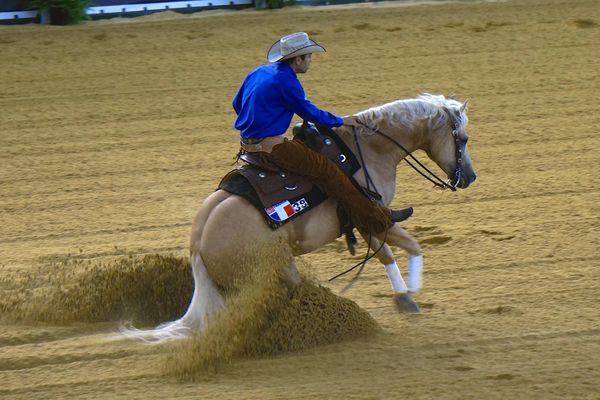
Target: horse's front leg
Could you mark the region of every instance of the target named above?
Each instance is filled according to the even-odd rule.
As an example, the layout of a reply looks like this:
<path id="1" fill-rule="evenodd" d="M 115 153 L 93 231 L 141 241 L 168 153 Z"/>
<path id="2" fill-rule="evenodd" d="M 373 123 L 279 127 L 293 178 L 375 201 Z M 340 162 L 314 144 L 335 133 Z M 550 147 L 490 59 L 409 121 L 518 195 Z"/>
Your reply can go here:
<path id="1" fill-rule="evenodd" d="M 415 261 L 421 260 L 420 266 L 422 267 L 422 258 L 420 254 L 420 248 L 417 241 L 400 228 L 402 233 L 406 236 L 401 240 L 397 240 L 397 236 L 391 239 L 390 233 L 381 237 L 393 244 L 403 248 L 409 252 L 409 281 L 412 285 L 407 285 L 394 258 L 393 252 L 388 244 L 382 242 L 374 236 L 362 235 L 365 240 L 369 243 L 372 250 L 376 252 L 375 256 L 383 264 L 394 293 L 394 299 L 401 312 L 415 313 L 419 313 L 420 310 L 417 304 L 412 298 L 412 293 L 416 292 L 415 288 L 420 287 L 420 282 L 413 282 L 416 275 L 420 280 L 421 271 L 415 271 Z M 417 254 L 410 254 L 411 251 Z M 404 243 L 404 247 L 399 243 Z"/>
<path id="2" fill-rule="evenodd" d="M 385 232 L 376 235 L 377 238 L 391 245 L 400 247 L 407 251 L 408 255 L 408 277 L 407 286 L 408 292 L 415 293 L 422 287 L 422 275 L 423 261 L 422 252 L 420 246 L 416 240 L 402 228 L 397 224 L 395 224 Z"/>

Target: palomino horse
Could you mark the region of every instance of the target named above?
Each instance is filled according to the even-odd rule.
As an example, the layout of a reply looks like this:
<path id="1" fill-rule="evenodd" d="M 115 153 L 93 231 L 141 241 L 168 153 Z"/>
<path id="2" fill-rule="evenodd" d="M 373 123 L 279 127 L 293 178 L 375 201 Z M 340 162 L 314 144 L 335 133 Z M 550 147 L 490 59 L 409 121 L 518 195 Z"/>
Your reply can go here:
<path id="1" fill-rule="evenodd" d="M 228 291 L 233 290 L 243 271 L 235 260 L 246 260 L 257 256 L 256 248 L 278 248 L 280 256 L 274 268 L 281 268 L 281 275 L 287 285 L 294 286 L 300 280 L 293 257 L 311 252 L 336 239 L 340 231 L 335 200 L 330 199 L 305 214 L 276 230 L 270 230 L 255 207 L 239 196 L 218 190 L 205 199 L 193 222 L 191 237 L 191 261 L 195 286 L 192 300 L 186 313 L 179 319 L 150 330 L 127 329 L 121 330 L 126 336 L 151 341 L 159 341 L 184 337 L 204 329 L 209 318 L 224 308 Z M 357 113 L 357 118 L 365 126 L 336 128 L 336 132 L 355 153 L 360 152 L 362 165 L 367 167 L 368 179 L 361 169 L 355 175 L 356 180 L 365 187 L 375 188 L 381 194 L 384 205 L 390 205 L 395 192 L 396 167 L 409 153 L 421 148 L 443 170 L 449 179 L 451 190 L 467 188 L 476 178 L 467 148 L 467 126 L 466 104 L 440 95 L 422 94 L 415 99 L 399 100 Z M 411 302 L 410 294 L 421 288 L 422 252 L 418 242 L 396 223 L 386 232 L 378 235 L 370 241 L 371 249 L 382 249 L 375 255 L 385 267 L 395 291 Z M 400 247 L 408 253 L 408 285 L 402 278 L 389 245 Z"/>

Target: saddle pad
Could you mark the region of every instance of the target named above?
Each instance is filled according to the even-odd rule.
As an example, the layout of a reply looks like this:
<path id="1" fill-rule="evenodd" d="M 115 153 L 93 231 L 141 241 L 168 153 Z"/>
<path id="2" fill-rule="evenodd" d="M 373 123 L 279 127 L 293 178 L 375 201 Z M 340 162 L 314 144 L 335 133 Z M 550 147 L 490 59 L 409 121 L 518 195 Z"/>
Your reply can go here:
<path id="1" fill-rule="evenodd" d="M 268 206 L 264 206 L 256 191 L 252 186 L 248 180 L 242 173 L 241 168 L 230 171 L 223 179 L 217 188 L 241 196 L 254 205 L 264 218 L 266 223 L 274 230 L 278 228 L 326 200 L 326 195 L 314 185 L 310 191 L 303 193 L 299 192 L 292 197 Z M 244 169 L 254 169 L 257 174 L 260 170 L 255 167 L 245 166 Z"/>

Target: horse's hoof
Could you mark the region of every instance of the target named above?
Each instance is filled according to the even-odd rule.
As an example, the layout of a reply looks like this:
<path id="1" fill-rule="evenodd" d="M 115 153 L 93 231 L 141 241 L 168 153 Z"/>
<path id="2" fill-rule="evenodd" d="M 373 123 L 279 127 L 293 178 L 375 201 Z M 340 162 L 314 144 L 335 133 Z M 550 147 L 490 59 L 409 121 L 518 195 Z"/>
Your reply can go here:
<path id="1" fill-rule="evenodd" d="M 346 239 L 346 241 L 348 249 L 353 257 L 356 253 L 356 247 L 357 241 L 356 237 L 351 229 L 344 231 Z"/>
<path id="2" fill-rule="evenodd" d="M 420 309 L 418 305 L 412 298 L 408 293 L 399 293 L 394 296 L 394 300 L 400 312 L 414 314 L 420 314 Z"/>

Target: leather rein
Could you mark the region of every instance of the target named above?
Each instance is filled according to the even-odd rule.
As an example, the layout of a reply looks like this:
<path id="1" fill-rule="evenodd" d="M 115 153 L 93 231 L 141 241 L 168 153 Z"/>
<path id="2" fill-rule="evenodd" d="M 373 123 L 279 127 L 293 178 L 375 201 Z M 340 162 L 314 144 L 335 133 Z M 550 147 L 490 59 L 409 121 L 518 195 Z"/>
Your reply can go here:
<path id="1" fill-rule="evenodd" d="M 417 172 L 436 186 L 443 190 L 448 189 L 455 191 L 460 180 L 462 173 L 461 165 L 462 161 L 462 144 L 458 136 L 458 124 L 456 120 L 452 115 L 448 114 L 451 121 L 452 135 L 455 142 L 457 164 L 455 174 L 455 181 L 451 182 L 443 180 L 423 164 L 407 150 L 404 146 L 392 137 L 376 128 L 371 127 L 358 120 L 359 124 L 387 139 L 403 150 L 412 161 L 422 168 L 425 172 L 422 171 L 405 157 L 404 160 Z M 359 267 L 359 270 L 347 285 L 342 289 L 342 293 L 349 289 L 358 278 L 369 260 L 375 256 L 383 247 L 387 238 L 387 230 L 384 239 L 379 247 L 373 254 L 369 254 L 371 247 L 372 235 L 369 233 L 367 252 L 363 260 L 346 270 L 332 277 L 327 281 L 332 281 L 337 278 L 346 274 Z M 369 174 L 361 149 L 355 127 L 353 127 L 353 134 L 355 143 L 362 168 L 364 173 L 367 190 L 374 194 L 378 194 L 377 190 Z"/>
<path id="2" fill-rule="evenodd" d="M 395 145 L 403 150 L 407 155 L 403 160 L 422 176 L 443 190 L 448 189 L 452 191 L 456 191 L 462 175 L 462 170 L 461 166 L 462 162 L 462 144 L 458 136 L 458 125 L 455 119 L 449 114 L 451 122 L 452 134 L 455 144 L 456 166 L 455 175 L 455 179 L 453 182 L 449 180 L 443 180 L 421 162 L 399 142 L 387 134 L 378 129 L 359 121 L 359 124 L 391 141 Z M 353 129 L 354 139 L 360 155 L 361 152 L 355 128 Z M 367 168 L 363 161 L 361 155 L 361 161 L 363 168 Z M 423 169 L 421 170 L 412 163 L 413 162 Z M 408 158 L 412 159 L 411 163 Z"/>

